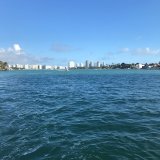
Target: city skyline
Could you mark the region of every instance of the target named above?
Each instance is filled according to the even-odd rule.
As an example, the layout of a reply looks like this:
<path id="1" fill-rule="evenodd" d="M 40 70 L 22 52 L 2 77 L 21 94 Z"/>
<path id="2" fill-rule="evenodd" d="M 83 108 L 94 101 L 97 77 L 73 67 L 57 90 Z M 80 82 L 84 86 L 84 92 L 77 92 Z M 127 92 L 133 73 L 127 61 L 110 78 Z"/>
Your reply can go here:
<path id="1" fill-rule="evenodd" d="M 67 1 L 63 0 L 57 1 L 48 0 L 44 1 L 18 0 L 2 0 L 0 3 L 0 16 L 1 20 L 0 33 L 0 60 L 3 60 L 13 64 L 18 63 L 47 64 L 66 65 L 71 60 L 78 62 L 83 62 L 87 59 L 94 61 L 104 61 L 108 64 L 125 62 L 126 63 L 136 62 L 143 63 L 157 62 L 160 58 L 159 35 L 160 24 L 158 15 L 160 14 L 159 8 L 160 2 L 157 0 L 124 0 L 120 1 L 114 0 L 103 0 L 99 1 L 97 0 L 93 1 L 89 0 L 85 1 L 84 0 L 78 1 L 71 0 Z"/>
<path id="2" fill-rule="evenodd" d="M 110 64 L 104 63 L 106 62 L 101 62 L 97 61 L 95 62 L 87 60 L 83 63 L 82 62 L 78 63 L 74 61 L 69 61 L 67 65 L 64 66 L 60 65 L 54 65 L 34 64 L 7 64 L 7 62 L 4 62 L 0 61 L 2 65 L 1 66 L 3 69 L 5 65 L 6 67 L 6 69 L 9 70 L 58 70 L 66 70 L 68 71 L 70 69 L 148 69 L 155 70 L 160 69 L 160 62 L 154 63 L 147 63 L 143 64 L 139 63 L 121 63 L 113 64 L 115 63 Z"/>

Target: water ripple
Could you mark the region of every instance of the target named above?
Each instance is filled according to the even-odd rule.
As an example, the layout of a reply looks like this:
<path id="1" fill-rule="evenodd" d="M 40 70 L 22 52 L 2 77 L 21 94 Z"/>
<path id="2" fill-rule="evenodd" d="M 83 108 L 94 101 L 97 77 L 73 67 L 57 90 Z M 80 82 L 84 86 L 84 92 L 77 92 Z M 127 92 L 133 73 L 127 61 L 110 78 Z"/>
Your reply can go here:
<path id="1" fill-rule="evenodd" d="M 0 159 L 5 160 L 68 160 L 104 160 L 108 159 L 119 160 L 126 160 L 133 159 L 137 160 L 156 159 L 160 159 L 160 118 L 159 120 L 160 112 L 159 98 L 160 90 L 160 75 L 159 71 L 136 71 L 132 70 L 128 71 L 105 70 L 99 71 L 83 70 L 79 71 L 60 72 L 56 71 L 22 71 L 4 72 L 0 74 L 0 136 L 1 140 L 0 147 Z"/>

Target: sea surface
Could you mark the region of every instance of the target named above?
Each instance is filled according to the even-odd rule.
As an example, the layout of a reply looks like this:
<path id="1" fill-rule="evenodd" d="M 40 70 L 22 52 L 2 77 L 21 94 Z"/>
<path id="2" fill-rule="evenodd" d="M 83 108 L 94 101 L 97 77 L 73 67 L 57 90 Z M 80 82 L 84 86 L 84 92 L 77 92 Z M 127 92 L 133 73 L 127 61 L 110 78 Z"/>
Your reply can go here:
<path id="1" fill-rule="evenodd" d="M 61 71 L 0 71 L 0 160 L 160 160 L 160 70 L 83 70 Z"/>

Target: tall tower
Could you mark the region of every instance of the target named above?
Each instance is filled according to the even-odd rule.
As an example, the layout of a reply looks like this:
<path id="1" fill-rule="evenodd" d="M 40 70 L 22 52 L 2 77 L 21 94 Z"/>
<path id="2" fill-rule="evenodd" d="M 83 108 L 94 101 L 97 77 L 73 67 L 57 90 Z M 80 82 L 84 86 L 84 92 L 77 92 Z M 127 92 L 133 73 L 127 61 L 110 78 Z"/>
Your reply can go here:
<path id="1" fill-rule="evenodd" d="M 89 61 L 87 59 L 85 63 L 85 68 L 89 68 Z"/>

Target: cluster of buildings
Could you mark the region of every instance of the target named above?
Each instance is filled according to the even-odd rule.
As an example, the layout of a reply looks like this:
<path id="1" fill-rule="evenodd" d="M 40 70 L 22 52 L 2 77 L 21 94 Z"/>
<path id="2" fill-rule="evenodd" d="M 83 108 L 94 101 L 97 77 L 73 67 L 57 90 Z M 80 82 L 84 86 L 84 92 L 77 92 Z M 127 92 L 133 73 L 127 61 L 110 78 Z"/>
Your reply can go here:
<path id="1" fill-rule="evenodd" d="M 119 64 L 113 64 L 108 66 L 109 69 L 160 69 L 160 63 L 148 63 L 150 64 L 146 63 L 145 64 L 135 63 L 129 64 L 123 63 Z"/>
<path id="2" fill-rule="evenodd" d="M 26 64 L 25 65 L 19 64 L 15 64 L 13 65 L 8 65 L 9 69 L 18 70 L 49 70 L 62 69 L 66 69 L 66 67 L 64 66 L 59 66 L 53 65 L 55 66 L 47 65 L 40 65 L 36 64 L 32 65 Z"/>
<path id="3" fill-rule="evenodd" d="M 13 70 L 19 69 L 17 70 L 24 70 L 22 69 L 27 70 L 50 70 L 63 69 L 61 70 L 66 69 L 85 69 L 100 68 L 105 67 L 106 65 L 103 61 L 103 63 L 98 62 L 100 61 L 94 62 L 86 60 L 85 63 L 77 63 L 74 61 L 69 61 L 67 66 L 60 66 L 52 65 L 54 66 L 50 65 L 42 65 L 36 64 L 32 65 L 26 64 L 24 65 L 20 64 L 8 65 L 10 70 L 14 69 Z"/>
<path id="4" fill-rule="evenodd" d="M 154 63 L 146 64 L 148 63 L 143 64 L 139 63 L 135 63 L 129 64 L 125 63 L 111 64 L 112 65 L 105 64 L 103 61 L 102 63 L 98 61 L 96 62 L 94 62 L 86 60 L 84 64 L 82 63 L 75 63 L 74 61 L 70 61 L 68 64 L 68 68 L 71 69 L 160 69 L 160 62 L 158 63 Z"/>
<path id="5" fill-rule="evenodd" d="M 96 62 L 86 60 L 84 64 L 82 63 L 77 63 L 73 61 L 70 61 L 68 64 L 68 68 L 72 69 L 73 67 L 73 69 L 78 68 L 78 69 L 83 68 L 81 69 L 86 68 L 91 68 L 89 69 L 96 68 L 102 68 L 106 66 L 106 65 L 103 61 L 102 63 L 98 61 Z"/>
<path id="6" fill-rule="evenodd" d="M 160 69 L 160 62 L 158 63 L 142 64 L 138 63 L 134 63 L 130 64 L 122 63 L 108 65 L 103 62 L 98 62 L 100 61 L 95 62 L 86 60 L 85 63 L 77 63 L 74 61 L 69 61 L 67 66 L 59 66 L 53 65 L 55 66 L 47 65 L 31 65 L 27 64 L 23 65 L 19 64 L 12 65 L 8 65 L 9 69 L 12 70 L 17 70 L 15 69 L 22 70 L 54 70 L 58 69 L 62 70 L 75 69 Z"/>

